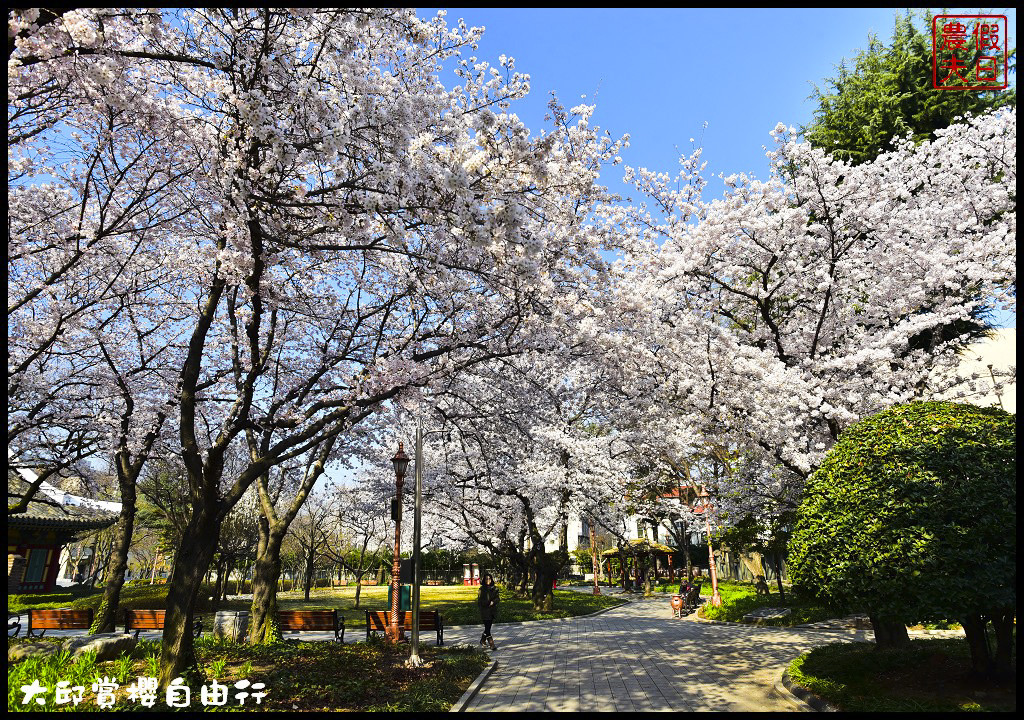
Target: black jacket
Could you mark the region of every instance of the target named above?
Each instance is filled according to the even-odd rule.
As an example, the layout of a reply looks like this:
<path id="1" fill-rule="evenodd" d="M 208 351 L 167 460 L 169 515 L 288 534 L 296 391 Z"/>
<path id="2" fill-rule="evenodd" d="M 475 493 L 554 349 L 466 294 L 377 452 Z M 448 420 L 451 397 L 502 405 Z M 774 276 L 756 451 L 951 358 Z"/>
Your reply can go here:
<path id="1" fill-rule="evenodd" d="M 481 585 L 477 600 L 477 603 L 481 613 L 482 618 L 486 619 L 489 617 L 492 619 L 496 617 L 498 609 L 499 597 L 499 592 L 496 585 Z"/>

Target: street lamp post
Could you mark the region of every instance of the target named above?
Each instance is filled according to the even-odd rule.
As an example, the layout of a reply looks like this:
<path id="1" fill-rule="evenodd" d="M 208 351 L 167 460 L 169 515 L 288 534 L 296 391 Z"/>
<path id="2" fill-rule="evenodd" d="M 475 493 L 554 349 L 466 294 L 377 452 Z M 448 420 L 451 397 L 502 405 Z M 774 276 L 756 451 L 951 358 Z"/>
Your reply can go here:
<path id="1" fill-rule="evenodd" d="M 419 653 L 419 619 L 421 555 L 421 505 L 422 501 L 423 435 L 422 431 L 418 426 L 416 430 L 414 451 L 415 459 L 414 473 L 415 484 L 414 520 L 413 527 L 413 579 L 411 603 L 412 621 L 411 653 L 408 663 L 409 667 L 419 667 L 422 663 Z"/>
<path id="2" fill-rule="evenodd" d="M 388 639 L 395 644 L 403 639 L 404 631 L 404 623 L 399 623 L 400 581 L 401 561 L 400 552 L 402 501 L 402 492 L 405 473 L 410 459 L 404 452 L 402 443 L 400 443 L 398 451 L 392 459 L 396 476 L 396 498 L 392 514 L 395 521 L 395 541 L 391 585 L 391 624 Z"/>
<path id="3" fill-rule="evenodd" d="M 708 547 L 709 553 L 709 571 L 712 587 L 712 605 L 716 607 L 721 607 L 723 602 L 718 587 L 715 559 L 712 543 L 712 534 L 708 510 L 710 509 L 709 496 L 706 490 L 702 493 L 698 493 L 698 497 L 701 499 L 703 511 L 705 517 Z"/>

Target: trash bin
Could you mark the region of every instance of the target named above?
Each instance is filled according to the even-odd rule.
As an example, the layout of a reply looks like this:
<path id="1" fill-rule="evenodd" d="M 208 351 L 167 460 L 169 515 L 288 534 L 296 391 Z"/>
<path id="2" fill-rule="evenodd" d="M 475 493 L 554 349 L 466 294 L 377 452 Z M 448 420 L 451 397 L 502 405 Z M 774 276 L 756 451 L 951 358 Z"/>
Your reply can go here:
<path id="1" fill-rule="evenodd" d="M 399 585 L 399 610 L 404 611 L 411 610 L 411 586 L 407 585 Z M 387 605 L 387 609 L 392 608 L 392 592 L 393 586 L 388 585 Z"/>
<path id="2" fill-rule="evenodd" d="M 237 643 L 245 642 L 250 613 L 247 609 L 243 611 L 218 611 L 215 616 L 213 633 L 216 638 L 221 638 Z"/>

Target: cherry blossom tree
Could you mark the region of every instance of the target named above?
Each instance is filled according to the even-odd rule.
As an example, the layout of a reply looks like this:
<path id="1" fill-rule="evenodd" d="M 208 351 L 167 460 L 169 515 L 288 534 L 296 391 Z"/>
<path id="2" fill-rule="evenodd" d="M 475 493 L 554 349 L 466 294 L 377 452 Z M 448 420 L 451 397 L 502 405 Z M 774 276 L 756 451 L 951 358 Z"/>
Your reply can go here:
<path id="1" fill-rule="evenodd" d="M 356 487 L 333 487 L 332 513 L 328 525 L 335 532 L 336 544 L 328 544 L 325 553 L 328 558 L 353 574 L 356 580 L 355 609 L 359 608 L 362 583 L 362 578 L 373 569 L 380 566 L 380 559 L 387 550 L 387 544 L 392 538 L 388 531 L 390 520 L 388 512 L 392 486 L 385 487 L 381 484 L 361 484 Z"/>
<path id="2" fill-rule="evenodd" d="M 425 481 L 439 517 L 431 523 L 452 528 L 444 534 L 458 538 L 465 537 L 502 560 L 511 571 L 511 579 L 523 592 L 532 580 L 531 597 L 538 611 L 551 608 L 553 583 L 558 567 L 545 546 L 549 539 L 563 535 L 567 518 L 586 513 L 591 506 L 605 504 L 613 497 L 620 496 L 626 472 L 616 455 L 616 436 L 598 431 L 595 425 L 600 379 L 591 375 L 587 364 L 565 352 L 571 344 L 578 353 L 586 344 L 564 341 L 576 334 L 563 329 L 561 346 L 481 365 L 434 389 L 428 403 L 437 432 L 425 454 L 435 460 L 427 463 Z"/>
<path id="3" fill-rule="evenodd" d="M 892 403 L 943 391 L 957 362 L 958 336 L 945 332 L 987 303 L 1015 307 L 1015 111 L 1003 109 L 935 132 L 937 139 L 916 146 L 908 139 L 873 161 L 853 167 L 795 140 L 795 133 L 780 124 L 774 132 L 773 172 L 766 182 L 740 175 L 726 178 L 727 191 L 721 200 L 701 201 L 700 151 L 685 159 L 677 179 L 642 170 L 632 176 L 658 207 L 606 207 L 606 228 L 638 243 L 619 265 L 618 309 L 609 327 L 609 349 L 626 372 L 625 394 L 647 400 L 646 411 L 623 415 L 623 427 L 647 428 L 655 440 L 646 457 L 685 457 L 684 447 L 724 447 L 735 460 L 717 482 L 717 510 L 738 520 L 752 512 L 767 520 L 795 507 L 804 481 L 845 426 Z"/>
<path id="4" fill-rule="evenodd" d="M 168 12 L 82 9 L 41 25 L 30 12 L 10 15 L 15 43 L 9 69 L 27 87 L 49 83 L 64 89 L 68 111 L 99 118 L 116 113 L 124 128 L 104 136 L 116 155 L 122 135 L 139 138 L 137 167 L 163 167 L 146 228 L 124 228 L 120 242 L 140 242 L 178 277 L 152 312 L 189 311 L 166 331 L 181 337 L 173 385 L 179 448 L 189 485 L 190 520 L 178 552 L 168 594 L 160 682 L 164 686 L 194 661 L 189 626 L 200 582 L 210 564 L 221 521 L 252 483 L 278 465 L 302 461 L 403 394 L 481 362 L 532 348 L 552 332 L 549 317 L 560 296 L 605 266 L 582 221 L 602 191 L 595 183 L 601 164 L 613 161 L 620 145 L 588 125 L 592 108 L 552 109 L 554 132 L 532 137 L 507 104 L 528 91 L 528 81 L 506 57 L 497 69 L 466 55 L 479 37 L 478 29 L 447 27 L 442 16 L 424 22 L 407 10 L 187 10 Z M 236 446 L 251 450 L 248 465 L 225 479 L 225 459 Z M 41 187 L 55 168 L 43 157 L 26 187 Z M 66 179 L 72 197 L 90 197 L 79 172 Z M 439 79 L 444 67 L 454 67 L 457 87 L 447 90 Z M 34 136 L 39 146 L 64 130 L 50 125 Z M 89 205 L 87 238 L 97 238 L 97 209 Z M 84 159 L 92 141 L 71 137 L 70 144 Z M 134 258 L 116 247 L 92 257 Z M 150 177 L 125 179 L 126 190 Z"/>

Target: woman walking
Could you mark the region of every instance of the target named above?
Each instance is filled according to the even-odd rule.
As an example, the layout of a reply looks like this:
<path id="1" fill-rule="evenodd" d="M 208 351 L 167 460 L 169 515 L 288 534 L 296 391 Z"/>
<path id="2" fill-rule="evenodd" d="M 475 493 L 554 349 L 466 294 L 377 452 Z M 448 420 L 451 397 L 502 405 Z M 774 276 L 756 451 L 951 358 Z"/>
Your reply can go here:
<path id="1" fill-rule="evenodd" d="M 499 592 L 492 575 L 486 574 L 480 588 L 477 601 L 484 627 L 480 642 L 481 645 L 488 645 L 492 649 L 496 649 L 491 633 L 491 626 L 498 613 Z"/>

